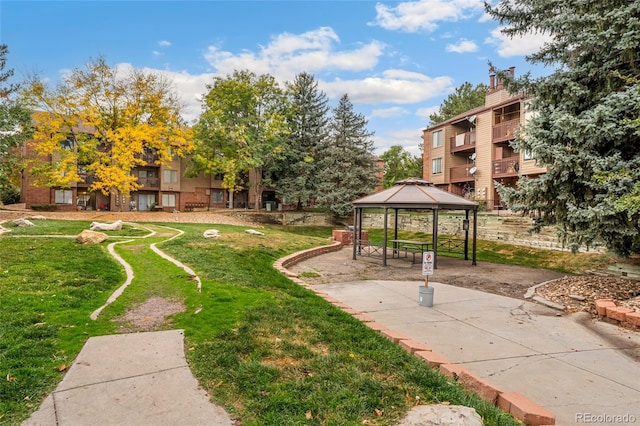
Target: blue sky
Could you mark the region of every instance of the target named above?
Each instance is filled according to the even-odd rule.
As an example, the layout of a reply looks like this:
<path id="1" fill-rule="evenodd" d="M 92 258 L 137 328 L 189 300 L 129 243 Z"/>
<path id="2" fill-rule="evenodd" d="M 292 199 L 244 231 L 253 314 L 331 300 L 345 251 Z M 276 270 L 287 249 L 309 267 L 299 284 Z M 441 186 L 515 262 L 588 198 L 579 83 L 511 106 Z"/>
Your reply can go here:
<path id="1" fill-rule="evenodd" d="M 78 1 L 22 1 L 0 0 L 0 42 L 9 45 L 7 68 L 14 68 L 16 81 L 34 72 L 54 83 L 70 69 L 83 67 L 91 59 L 103 56 L 111 66 L 130 67 L 163 73 L 172 80 L 185 105 L 184 115 L 191 123 L 201 111 L 200 99 L 213 77 L 230 75 L 234 69 L 248 69 L 258 74 L 269 73 L 281 82 L 292 81 L 296 74 L 305 71 L 313 74 L 333 106 L 345 92 L 354 105 L 354 110 L 368 118 L 368 130 L 373 131 L 377 154 L 381 154 L 393 145 L 400 145 L 417 155 L 422 132 L 428 123 L 428 117 L 454 89 L 466 81 L 474 84 L 489 82 L 488 61 L 500 68 L 516 67 L 516 76 L 531 71 L 534 76 L 546 71 L 525 61 L 525 56 L 537 50 L 545 40 L 541 35 L 532 35 L 515 40 L 506 39 L 499 31 L 500 25 L 485 15 L 482 0 L 352 1 Z"/>

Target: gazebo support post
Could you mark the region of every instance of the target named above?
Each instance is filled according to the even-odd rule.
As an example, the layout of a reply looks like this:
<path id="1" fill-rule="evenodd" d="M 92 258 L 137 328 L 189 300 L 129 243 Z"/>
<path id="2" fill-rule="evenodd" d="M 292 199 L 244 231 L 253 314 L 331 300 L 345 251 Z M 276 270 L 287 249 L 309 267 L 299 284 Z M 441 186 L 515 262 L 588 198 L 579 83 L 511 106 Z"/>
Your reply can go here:
<path id="1" fill-rule="evenodd" d="M 466 226 L 465 233 L 464 252 L 465 260 L 468 260 L 468 249 L 469 229 L 469 209 L 465 210 L 465 220 Z"/>
<path id="2" fill-rule="evenodd" d="M 394 219 L 394 239 L 397 240 L 398 238 L 398 208 L 395 208 L 394 211 L 395 212 Z"/>
<path id="3" fill-rule="evenodd" d="M 358 214 L 362 209 L 358 208 L 354 208 L 354 216 L 353 241 L 353 260 L 356 260 L 356 257 L 357 247 L 361 247 L 359 243 L 361 238 L 361 234 L 358 228 Z"/>
<path id="4" fill-rule="evenodd" d="M 388 217 L 388 208 L 384 206 L 383 235 L 382 253 L 383 257 L 383 266 L 387 266 L 387 239 Z"/>
<path id="5" fill-rule="evenodd" d="M 473 216 L 473 235 L 472 256 L 472 264 L 474 267 L 477 263 L 476 262 L 476 251 L 477 229 L 477 209 L 474 209 Z"/>
<path id="6" fill-rule="evenodd" d="M 437 269 L 437 261 L 438 255 L 437 251 L 438 233 L 438 209 L 436 208 L 437 209 L 433 209 L 433 220 L 432 241 L 432 245 L 434 253 L 434 260 L 433 265 L 434 269 Z"/>

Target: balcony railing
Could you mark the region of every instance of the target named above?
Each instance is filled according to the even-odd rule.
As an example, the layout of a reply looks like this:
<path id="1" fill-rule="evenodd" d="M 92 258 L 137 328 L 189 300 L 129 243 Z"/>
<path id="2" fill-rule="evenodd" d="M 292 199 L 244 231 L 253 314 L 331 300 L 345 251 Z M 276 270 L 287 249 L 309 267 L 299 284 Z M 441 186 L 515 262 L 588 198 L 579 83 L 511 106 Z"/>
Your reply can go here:
<path id="1" fill-rule="evenodd" d="M 82 180 L 78 182 L 78 186 L 89 186 L 94 183 L 97 179 L 95 175 L 94 174 L 86 173 L 79 173 L 79 175 Z"/>
<path id="2" fill-rule="evenodd" d="M 450 138 L 450 153 L 471 150 L 475 149 L 476 137 L 476 131 L 470 132 L 462 133 Z"/>
<path id="3" fill-rule="evenodd" d="M 474 168 L 474 164 L 466 164 L 468 165 L 456 166 L 450 167 L 449 172 L 450 170 L 449 180 L 453 183 L 472 181 L 474 181 L 474 176 L 471 172 Z"/>
<path id="4" fill-rule="evenodd" d="M 512 119 L 514 120 L 505 121 L 501 123 L 493 125 L 493 139 L 492 139 L 494 143 L 502 142 L 511 140 L 514 138 L 516 130 L 520 124 L 520 119 Z"/>
<path id="5" fill-rule="evenodd" d="M 138 177 L 138 183 L 142 185 L 145 189 L 155 188 L 159 188 L 160 186 L 160 178 L 156 177 L 145 177 L 147 178 Z"/>
<path id="6" fill-rule="evenodd" d="M 509 157 L 507 158 L 493 161 L 493 178 L 508 177 L 518 176 L 519 166 L 519 157 Z"/>
<path id="7" fill-rule="evenodd" d="M 146 162 L 148 166 L 153 166 L 157 165 L 155 161 L 158 161 L 159 157 L 157 154 L 153 153 L 144 153 L 140 155 L 140 158 Z"/>

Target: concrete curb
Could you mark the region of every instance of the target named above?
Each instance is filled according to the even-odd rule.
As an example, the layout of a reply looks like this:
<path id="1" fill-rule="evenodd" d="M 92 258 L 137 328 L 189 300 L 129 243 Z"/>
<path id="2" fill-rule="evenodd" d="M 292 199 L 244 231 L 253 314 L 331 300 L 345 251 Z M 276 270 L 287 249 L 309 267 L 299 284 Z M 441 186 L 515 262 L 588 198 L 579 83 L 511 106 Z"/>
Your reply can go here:
<path id="1" fill-rule="evenodd" d="M 537 302 L 546 306 L 563 312 L 566 308 L 565 306 L 548 300 L 540 296 L 535 295 L 536 289 L 547 284 L 552 281 L 547 281 L 528 288 L 524 296 L 525 299 L 531 299 Z"/>
<path id="2" fill-rule="evenodd" d="M 378 323 L 364 313 L 358 311 L 329 296 L 318 289 L 307 284 L 286 267 L 315 256 L 339 250 L 343 247 L 343 243 L 337 242 L 334 244 L 306 250 L 287 256 L 276 261 L 273 266 L 280 272 L 340 309 L 352 315 L 361 321 L 367 326 L 398 345 L 433 368 L 438 368 L 441 373 L 451 379 L 458 382 L 467 389 L 477 394 L 482 399 L 510 414 L 528 426 L 555 425 L 555 415 L 544 408 L 515 392 L 504 392 L 470 372 L 460 365 L 450 363 L 447 359 L 433 352 L 432 349 L 420 342 L 415 341 Z"/>

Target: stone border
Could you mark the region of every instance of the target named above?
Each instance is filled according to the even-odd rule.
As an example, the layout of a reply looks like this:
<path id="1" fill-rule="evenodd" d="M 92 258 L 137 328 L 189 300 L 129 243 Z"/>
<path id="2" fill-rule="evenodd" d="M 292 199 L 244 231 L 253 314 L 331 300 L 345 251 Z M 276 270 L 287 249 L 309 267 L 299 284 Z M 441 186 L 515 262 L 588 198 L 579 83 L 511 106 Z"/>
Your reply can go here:
<path id="1" fill-rule="evenodd" d="M 607 319 L 619 325 L 633 329 L 640 329 L 640 312 L 625 307 L 617 306 L 613 299 L 596 299 L 594 302 L 597 313 L 600 319 Z"/>
<path id="2" fill-rule="evenodd" d="M 315 286 L 311 286 L 287 268 L 292 265 L 315 256 L 340 250 L 344 245 L 338 241 L 330 245 L 309 249 L 286 256 L 274 262 L 274 267 L 280 272 L 296 283 L 308 289 L 343 311 L 350 314 L 370 328 L 401 347 L 447 377 L 462 384 L 465 388 L 476 393 L 483 400 L 492 404 L 526 424 L 532 426 L 555 425 L 555 415 L 518 393 L 512 392 L 504 392 L 459 365 L 451 363 L 443 357 L 433 352 L 431 348 L 400 333 L 389 329 L 378 323 L 371 317 L 352 308 L 331 297 Z"/>

